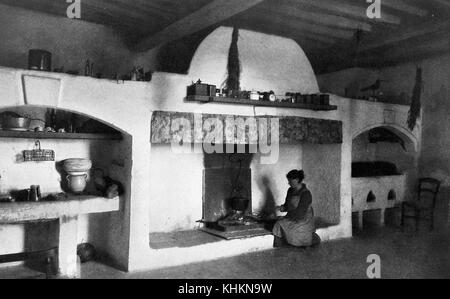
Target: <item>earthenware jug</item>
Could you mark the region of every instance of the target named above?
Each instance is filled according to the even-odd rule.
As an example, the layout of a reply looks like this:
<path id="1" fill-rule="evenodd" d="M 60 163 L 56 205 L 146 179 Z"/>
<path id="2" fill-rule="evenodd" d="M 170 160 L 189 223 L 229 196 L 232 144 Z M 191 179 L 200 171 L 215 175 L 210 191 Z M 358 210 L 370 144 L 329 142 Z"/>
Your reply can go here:
<path id="1" fill-rule="evenodd" d="M 70 189 L 73 193 L 82 193 L 86 187 L 86 184 L 87 174 L 81 174 L 79 175 L 67 175 L 66 179 L 67 178 Z"/>

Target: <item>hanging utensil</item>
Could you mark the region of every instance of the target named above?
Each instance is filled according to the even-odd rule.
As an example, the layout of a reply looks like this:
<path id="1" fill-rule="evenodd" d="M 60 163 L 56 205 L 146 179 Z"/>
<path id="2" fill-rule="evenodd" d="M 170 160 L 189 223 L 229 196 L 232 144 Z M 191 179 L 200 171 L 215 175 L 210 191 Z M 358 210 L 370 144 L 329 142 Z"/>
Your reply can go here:
<path id="1" fill-rule="evenodd" d="M 55 155 L 53 150 L 45 149 L 41 149 L 40 141 L 36 139 L 35 144 L 35 149 L 31 150 L 25 150 L 23 151 L 24 161 L 28 162 L 31 161 L 55 161 Z"/>

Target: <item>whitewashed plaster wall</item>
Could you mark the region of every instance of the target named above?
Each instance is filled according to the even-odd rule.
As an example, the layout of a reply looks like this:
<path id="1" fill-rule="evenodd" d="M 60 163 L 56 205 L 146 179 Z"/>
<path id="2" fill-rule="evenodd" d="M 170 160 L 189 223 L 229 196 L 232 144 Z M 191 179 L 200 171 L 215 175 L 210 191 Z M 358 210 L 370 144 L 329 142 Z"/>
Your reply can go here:
<path id="1" fill-rule="evenodd" d="M 31 185 L 40 185 L 42 193 L 46 193 L 61 192 L 61 181 L 66 179 L 56 170 L 56 164 L 68 158 L 88 158 L 95 162 L 94 167 L 99 167 L 108 170 L 111 159 L 109 155 L 116 142 L 104 141 L 74 140 L 40 140 L 42 149 L 51 149 L 55 151 L 55 162 L 22 162 L 22 150 L 29 150 L 35 148 L 34 139 L 24 139 L 2 138 L 0 145 L 1 154 L 0 162 L 2 173 L 2 187 L 8 190 L 26 189 Z"/>
<path id="2" fill-rule="evenodd" d="M 52 68 L 59 68 L 64 66 L 64 70 L 79 70 L 83 76 L 87 58 L 94 64 L 94 73 L 100 72 L 105 76 L 111 77 L 116 73 L 121 74 L 131 72 L 133 65 L 131 61 L 133 54 L 129 52 L 119 36 L 111 29 L 102 25 L 52 15 L 0 4 L 0 38 L 2 42 L 0 46 L 0 66 L 28 69 L 28 49 L 44 49 L 52 52 Z M 61 14 L 65 13 L 64 9 Z"/>
<path id="3" fill-rule="evenodd" d="M 302 144 L 284 144 L 280 146 L 279 152 L 279 156 L 275 164 L 261 164 L 260 159 L 261 153 L 256 153 L 250 166 L 252 174 L 252 207 L 253 211 L 258 212 L 273 200 L 275 205 L 280 205 L 284 203 L 287 191 L 289 187 L 287 182 L 286 175 L 292 169 L 303 169 L 303 148 Z"/>
<path id="4" fill-rule="evenodd" d="M 150 155 L 150 163 L 151 167 L 149 180 L 150 188 L 150 194 L 148 197 L 150 204 L 149 214 L 150 228 L 150 232 L 165 232 L 177 230 L 190 229 L 196 227 L 196 221 L 202 219 L 202 195 L 203 169 L 203 154 L 199 153 L 182 154 L 173 152 L 170 145 L 157 145 L 153 144 Z"/>
<path id="5" fill-rule="evenodd" d="M 351 98 L 355 98 L 359 95 L 365 94 L 360 91 L 360 90 L 365 87 L 372 85 L 376 80 L 381 78 L 381 75 L 379 71 L 375 69 L 352 68 L 325 74 L 321 74 L 317 76 L 317 79 L 321 92 L 330 93 Z M 383 86 L 382 91 L 387 83 L 383 81 Z"/>
<path id="6" fill-rule="evenodd" d="M 341 212 L 340 207 L 337 203 L 342 200 L 341 193 L 341 163 L 342 157 L 341 146 L 338 144 L 328 144 L 324 145 L 312 144 L 304 144 L 303 149 L 303 158 L 304 164 L 303 168 L 305 172 L 305 181 L 313 196 L 313 202 L 314 216 L 320 221 L 329 225 L 340 223 L 341 219 L 340 214 Z"/>

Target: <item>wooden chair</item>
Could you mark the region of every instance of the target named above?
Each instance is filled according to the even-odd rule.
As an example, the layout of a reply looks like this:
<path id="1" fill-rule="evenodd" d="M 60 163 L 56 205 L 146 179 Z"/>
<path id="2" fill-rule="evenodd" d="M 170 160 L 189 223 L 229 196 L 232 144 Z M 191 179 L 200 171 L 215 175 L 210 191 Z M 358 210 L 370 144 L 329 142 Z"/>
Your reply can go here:
<path id="1" fill-rule="evenodd" d="M 56 272 L 57 257 L 58 251 L 57 247 L 46 250 L 36 251 L 11 254 L 0 255 L 0 263 L 5 263 L 21 261 L 32 260 L 41 260 L 45 264 L 46 268 L 46 278 L 48 279 L 52 277 Z"/>
<path id="2" fill-rule="evenodd" d="M 436 202 L 437 194 L 438 194 L 441 182 L 433 178 L 420 178 L 418 186 L 418 196 L 416 200 L 410 201 L 406 201 L 402 203 L 402 207 L 401 226 L 404 227 L 404 218 L 410 218 L 415 219 L 416 223 L 416 232 L 419 228 L 419 224 L 420 220 L 425 220 L 430 222 L 430 230 L 433 230 L 434 226 L 434 210 Z M 413 212 L 413 214 L 408 214 L 409 211 Z"/>

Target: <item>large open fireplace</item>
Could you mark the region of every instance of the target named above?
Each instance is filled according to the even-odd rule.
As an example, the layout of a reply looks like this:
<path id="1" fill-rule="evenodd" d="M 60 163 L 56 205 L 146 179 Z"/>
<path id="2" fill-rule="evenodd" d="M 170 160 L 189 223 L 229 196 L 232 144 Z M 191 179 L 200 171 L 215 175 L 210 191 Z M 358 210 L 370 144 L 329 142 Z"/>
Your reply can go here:
<path id="1" fill-rule="evenodd" d="M 313 193 L 313 202 L 318 228 L 340 224 L 340 196 L 342 125 L 339 121 L 292 116 L 262 116 L 257 118 L 234 115 L 202 114 L 161 111 L 154 111 L 152 118 L 151 140 L 154 150 L 152 163 L 162 163 L 174 181 L 183 180 L 183 186 L 189 186 L 190 192 L 185 192 L 182 201 L 175 197 L 166 199 L 164 214 L 150 214 L 159 221 L 154 222 L 167 232 L 199 228 L 203 231 L 228 239 L 270 234 L 270 226 L 280 214 L 275 212 L 275 206 L 283 204 L 288 186 L 285 176 L 292 169 L 304 169 L 306 174 L 305 182 Z M 214 139 L 214 149 L 205 150 L 211 135 L 219 127 L 220 138 Z M 255 118 L 259 124 L 254 131 L 241 128 L 235 124 L 243 123 L 250 124 Z M 212 118 L 218 120 L 232 120 L 223 126 L 208 126 Z M 190 168 L 181 169 L 180 164 L 166 164 L 170 161 L 180 161 L 181 157 Z M 152 185 L 159 186 L 165 184 L 159 177 L 155 177 Z M 187 201 L 191 204 L 184 209 L 179 209 L 180 204 L 184 206 Z M 270 145 L 270 151 L 265 150 L 263 145 Z M 196 120 L 203 120 L 200 125 L 195 125 Z M 201 148 L 202 151 L 195 153 L 194 148 Z M 180 153 L 180 143 L 183 147 L 184 153 Z M 178 126 L 183 118 L 184 126 Z M 163 222 L 167 223 L 165 227 L 160 226 Z M 196 226 L 200 222 L 202 226 Z"/>

